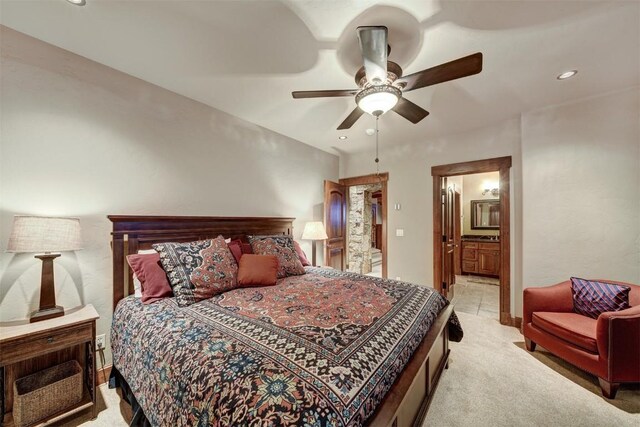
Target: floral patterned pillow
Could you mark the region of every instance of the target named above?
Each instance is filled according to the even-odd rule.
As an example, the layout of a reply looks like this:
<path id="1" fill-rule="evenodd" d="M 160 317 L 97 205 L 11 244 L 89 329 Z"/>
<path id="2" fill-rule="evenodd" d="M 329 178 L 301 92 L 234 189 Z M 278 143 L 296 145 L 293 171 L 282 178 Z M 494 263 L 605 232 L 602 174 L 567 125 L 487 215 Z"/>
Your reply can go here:
<path id="1" fill-rule="evenodd" d="M 151 245 L 160 254 L 160 261 L 167 275 L 177 301 L 180 306 L 187 306 L 194 303 L 214 296 L 237 287 L 237 278 L 238 266 L 223 237 L 219 235 L 216 239 L 181 243 L 171 242 Z"/>
<path id="2" fill-rule="evenodd" d="M 249 240 L 254 254 L 263 255 L 273 255 L 277 257 L 278 261 L 278 269 L 277 278 L 283 278 L 288 276 L 305 274 L 305 270 L 300 261 L 295 249 L 292 237 L 283 235 L 278 235 L 274 236 L 251 236 Z"/>

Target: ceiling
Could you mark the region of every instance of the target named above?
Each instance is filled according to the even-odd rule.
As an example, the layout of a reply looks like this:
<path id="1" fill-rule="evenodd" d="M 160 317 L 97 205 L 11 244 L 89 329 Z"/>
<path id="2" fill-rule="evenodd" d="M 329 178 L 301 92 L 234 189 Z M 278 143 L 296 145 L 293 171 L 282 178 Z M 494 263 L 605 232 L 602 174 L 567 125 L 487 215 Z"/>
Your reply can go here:
<path id="1" fill-rule="evenodd" d="M 356 104 L 353 98 L 326 98 L 293 100 L 290 93 L 295 90 L 345 89 L 356 88 L 353 77 L 361 62 L 355 30 L 358 25 L 387 25 L 392 50 L 389 59 L 402 65 L 405 75 L 479 51 L 484 54 L 484 68 L 481 74 L 406 93 L 407 98 L 432 113 L 416 126 L 391 111 L 380 118 L 381 145 L 399 141 L 426 141 L 431 137 L 460 132 L 493 124 L 527 111 L 593 95 L 640 85 L 640 1 L 497 1 L 387 0 L 383 3 L 371 0 L 259 0 L 254 1 L 184 0 L 87 0 L 84 7 L 75 6 L 64 0 L 0 0 L 0 22 L 9 27 L 321 149 L 351 153 L 373 149 L 374 140 L 364 132 L 374 126 L 374 118 L 365 114 L 350 130 L 337 132 L 336 128 Z M 571 68 L 580 70 L 575 78 L 558 82 L 556 75 Z"/>

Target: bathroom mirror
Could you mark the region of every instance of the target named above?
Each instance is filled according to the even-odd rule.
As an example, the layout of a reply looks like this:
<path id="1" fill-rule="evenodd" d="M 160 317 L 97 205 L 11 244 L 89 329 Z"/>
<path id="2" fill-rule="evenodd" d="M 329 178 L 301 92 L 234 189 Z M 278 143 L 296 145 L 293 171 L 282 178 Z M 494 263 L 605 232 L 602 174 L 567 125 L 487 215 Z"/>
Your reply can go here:
<path id="1" fill-rule="evenodd" d="M 500 206 L 499 199 L 493 199 L 489 200 L 471 200 L 471 229 L 482 230 L 489 230 L 493 229 L 498 230 L 500 224 L 499 220 L 500 212 Z"/>

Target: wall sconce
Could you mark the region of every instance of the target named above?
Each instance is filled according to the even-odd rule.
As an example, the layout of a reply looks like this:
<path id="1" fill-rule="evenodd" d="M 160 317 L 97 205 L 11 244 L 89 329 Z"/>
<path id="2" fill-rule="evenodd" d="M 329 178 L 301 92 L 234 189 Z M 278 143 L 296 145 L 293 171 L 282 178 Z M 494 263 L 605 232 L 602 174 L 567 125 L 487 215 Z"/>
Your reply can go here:
<path id="1" fill-rule="evenodd" d="M 497 197 L 498 197 L 499 193 L 499 189 L 497 188 L 490 189 L 486 188 L 482 193 L 483 197 L 484 196 L 488 193 L 491 193 L 492 196 Z"/>

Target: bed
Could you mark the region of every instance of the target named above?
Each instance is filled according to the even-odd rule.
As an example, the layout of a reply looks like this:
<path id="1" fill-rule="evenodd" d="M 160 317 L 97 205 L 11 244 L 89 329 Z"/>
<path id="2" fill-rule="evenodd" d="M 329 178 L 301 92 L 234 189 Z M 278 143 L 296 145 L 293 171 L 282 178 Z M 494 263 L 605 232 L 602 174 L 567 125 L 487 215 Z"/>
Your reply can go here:
<path id="1" fill-rule="evenodd" d="M 440 377 L 448 362 L 450 340 L 462 339 L 462 329 L 449 303 L 431 289 L 405 283 L 321 268 L 306 267 L 306 274 L 279 279 L 277 286 L 235 289 L 182 308 L 171 297 L 146 306 L 133 296 L 132 274 L 124 257 L 159 242 L 200 240 L 219 236 L 246 239 L 247 235 L 274 234 L 292 235 L 293 218 L 109 216 L 113 224 L 112 238 L 114 283 L 113 290 L 114 311 L 111 340 L 114 361 L 109 385 L 121 387 L 123 398 L 131 404 L 134 414 L 132 425 L 210 425 L 401 426 L 419 425 L 423 420 Z"/>

